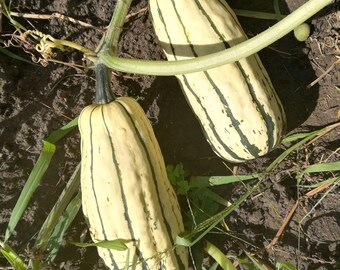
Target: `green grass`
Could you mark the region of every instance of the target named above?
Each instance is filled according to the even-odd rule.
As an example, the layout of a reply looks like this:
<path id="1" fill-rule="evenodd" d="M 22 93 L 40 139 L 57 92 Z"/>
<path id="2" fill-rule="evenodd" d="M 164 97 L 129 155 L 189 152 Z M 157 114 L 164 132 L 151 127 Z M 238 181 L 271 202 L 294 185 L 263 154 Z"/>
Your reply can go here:
<path id="1" fill-rule="evenodd" d="M 206 237 L 209 233 L 216 233 L 217 227 L 221 232 L 221 222 L 250 196 L 258 192 L 260 184 L 291 154 L 304 148 L 305 145 L 319 138 L 334 129 L 340 126 L 340 122 L 312 132 L 292 134 L 284 139 L 284 143 L 290 146 L 261 172 L 249 175 L 210 176 L 212 177 L 198 176 L 192 176 L 190 180 L 186 180 L 186 173 L 182 164 L 168 166 L 168 172 L 173 184 L 178 191 L 180 195 L 183 194 L 182 186 L 185 186 L 185 193 L 189 206 L 189 212 L 186 216 L 191 218 L 190 226 L 193 226 L 191 230 L 178 237 L 177 244 L 192 247 L 201 241 L 205 241 Z M 296 177 L 297 188 L 305 187 L 309 190 L 328 184 L 334 188 L 340 181 L 340 162 L 328 162 L 326 163 L 312 164 L 300 169 Z M 231 202 L 227 202 L 217 194 L 213 192 L 210 188 L 214 186 L 231 184 L 235 184 L 239 183 L 248 189 L 238 200 Z M 245 250 L 248 259 L 234 257 L 233 261 L 245 265 L 251 269 L 267 269 L 265 265 L 254 256 Z M 331 177 L 307 186 L 299 186 L 299 183 L 305 174 L 315 174 L 317 173 L 332 173 Z M 289 262 L 276 262 L 276 269 L 297 269 Z M 323 198 L 333 189 L 331 188 L 323 195 Z M 252 179 L 252 187 L 246 184 Z M 213 251 L 214 253 L 221 254 L 221 251 Z M 219 209 L 225 207 L 222 211 L 217 209 Z M 226 259 L 229 254 L 225 254 Z"/>

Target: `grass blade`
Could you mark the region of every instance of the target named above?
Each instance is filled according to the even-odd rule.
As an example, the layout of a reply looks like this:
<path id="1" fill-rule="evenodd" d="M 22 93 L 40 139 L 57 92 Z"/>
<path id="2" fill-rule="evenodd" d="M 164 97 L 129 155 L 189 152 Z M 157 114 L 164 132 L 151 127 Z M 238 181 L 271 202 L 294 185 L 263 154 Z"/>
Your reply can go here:
<path id="1" fill-rule="evenodd" d="M 66 125 L 60 129 L 51 133 L 43 142 L 43 149 L 33 169 L 30 174 L 28 179 L 20 195 L 12 212 L 5 234 L 5 242 L 9 239 L 27 206 L 31 197 L 38 186 L 49 165 L 54 154 L 56 148 L 55 143 L 60 139 L 65 136 L 72 131 L 77 124 L 77 118 L 76 118 L 70 122 Z"/>
<path id="2" fill-rule="evenodd" d="M 209 198 L 213 200 L 213 201 L 217 203 L 225 206 L 229 206 L 231 205 L 229 201 L 226 200 L 222 197 L 213 191 L 209 189 L 205 188 L 203 192 L 204 194 L 203 196 L 207 198 Z"/>
<path id="3" fill-rule="evenodd" d="M 125 243 L 130 242 L 132 241 L 130 240 L 117 239 L 115 240 L 107 240 L 101 241 L 94 243 L 88 243 L 70 242 L 70 243 L 76 246 L 81 247 L 98 247 L 116 250 L 121 251 L 127 250 L 128 247 L 127 247 Z"/>
<path id="4" fill-rule="evenodd" d="M 213 176 L 209 177 L 205 176 L 197 176 L 192 178 L 190 182 L 190 187 L 196 187 L 194 188 L 200 187 L 204 187 L 221 185 L 233 183 L 237 182 L 253 180 L 258 178 L 258 174 L 255 174 L 251 175 L 241 175 L 221 176 Z"/>
<path id="5" fill-rule="evenodd" d="M 0 241 L 0 253 L 6 258 L 8 262 L 12 265 L 13 269 L 18 270 L 26 270 L 28 269 L 27 265 L 26 265 L 12 248 L 6 243 L 2 241 Z"/>
<path id="6" fill-rule="evenodd" d="M 273 171 L 288 155 L 298 149 L 307 142 L 319 137 L 322 136 L 340 125 L 340 122 L 325 127 L 319 130 L 308 133 L 306 133 L 303 139 L 286 150 L 279 156 L 269 165 L 265 171 L 267 173 L 269 173 Z"/>
<path id="7" fill-rule="evenodd" d="M 72 199 L 74 195 L 78 190 L 80 182 L 80 165 L 79 163 L 74 172 L 65 188 L 61 194 L 57 202 L 53 207 L 41 228 L 38 235 L 34 246 L 34 250 L 39 254 L 46 254 L 45 250 L 49 244 L 55 247 L 53 252 L 57 252 L 59 248 L 56 244 L 52 245 L 51 241 L 55 241 L 55 239 L 51 236 L 55 229 L 64 211 L 69 204 Z M 42 258 L 32 258 L 30 262 L 33 269 L 42 269 Z M 73 216 L 71 221 L 69 223 L 73 220 L 74 216 Z"/>
<path id="8" fill-rule="evenodd" d="M 318 173 L 322 172 L 339 171 L 340 169 L 340 161 L 337 162 L 327 163 L 314 164 L 307 167 L 304 171 L 304 173 Z"/>
<path id="9" fill-rule="evenodd" d="M 247 256 L 251 261 L 254 265 L 256 269 L 261 270 L 267 270 L 267 269 L 264 264 L 263 264 L 259 262 L 258 261 L 255 257 L 253 257 L 250 253 L 245 251 L 245 252 Z"/>
<path id="10" fill-rule="evenodd" d="M 285 138 L 283 138 L 282 143 L 287 143 L 295 141 L 302 139 L 303 139 L 311 134 L 309 133 L 311 132 L 301 132 L 303 133 L 299 133 L 293 134 Z"/>
<path id="11" fill-rule="evenodd" d="M 36 66 L 40 66 L 36 64 L 31 61 L 28 60 L 20 56 L 19 56 L 12 52 L 7 49 L 6 49 L 2 47 L 0 47 L 0 52 L 14 59 L 22 61 Z"/>
<path id="12" fill-rule="evenodd" d="M 273 4 L 274 10 L 276 17 L 277 21 L 280 21 L 282 17 L 282 16 L 279 5 L 279 0 L 274 0 Z"/>
<path id="13" fill-rule="evenodd" d="M 275 269 L 278 270 L 288 269 L 289 270 L 297 270 L 295 266 L 292 264 L 288 262 L 278 262 L 276 265 Z"/>
<path id="14" fill-rule="evenodd" d="M 217 263 L 225 270 L 236 270 L 236 268 L 232 263 L 226 256 L 223 252 L 214 245 L 208 241 L 206 241 L 205 250 L 212 258 L 214 258 Z"/>
<path id="15" fill-rule="evenodd" d="M 32 195 L 38 186 L 42 177 L 47 169 L 54 154 L 55 150 L 55 145 L 54 145 L 45 141 L 43 143 L 43 148 L 42 152 L 39 157 L 37 162 L 32 171 L 28 179 L 12 212 L 5 234 L 5 242 L 8 240 L 15 228 L 27 206 L 30 199 Z"/>
<path id="16" fill-rule="evenodd" d="M 78 124 L 78 117 L 76 117 L 67 124 L 59 129 L 51 133 L 45 140 L 53 144 L 54 144 L 62 138 L 69 134 Z"/>
<path id="17" fill-rule="evenodd" d="M 232 212 L 257 189 L 262 180 L 261 180 L 256 184 L 238 199 L 233 203 L 220 212 L 196 226 L 196 228 L 189 232 L 181 234 L 176 237 L 176 244 L 184 246 L 191 247 L 199 241 L 218 224 L 227 216 Z"/>
<path id="18" fill-rule="evenodd" d="M 302 185 L 298 185 L 301 187 L 308 188 L 315 188 L 323 185 L 330 184 L 335 182 L 339 182 L 340 180 L 340 176 L 336 176 L 338 177 L 333 177 L 319 182 L 315 184 Z"/>
<path id="19" fill-rule="evenodd" d="M 43 224 L 39 233 L 36 240 L 34 247 L 37 250 L 41 250 L 41 251 L 45 250 L 45 249 L 53 231 L 64 211 L 74 195 L 78 190 L 80 182 L 80 163 L 79 163 L 69 181 L 62 193 Z"/>
<path id="20" fill-rule="evenodd" d="M 60 248 L 65 231 L 66 231 L 76 216 L 81 206 L 81 195 L 82 194 L 78 193 L 69 204 L 60 220 L 56 226 L 52 235 L 51 236 L 46 249 L 46 257 L 44 261 L 48 264 L 52 264 L 57 255 L 58 252 Z"/>

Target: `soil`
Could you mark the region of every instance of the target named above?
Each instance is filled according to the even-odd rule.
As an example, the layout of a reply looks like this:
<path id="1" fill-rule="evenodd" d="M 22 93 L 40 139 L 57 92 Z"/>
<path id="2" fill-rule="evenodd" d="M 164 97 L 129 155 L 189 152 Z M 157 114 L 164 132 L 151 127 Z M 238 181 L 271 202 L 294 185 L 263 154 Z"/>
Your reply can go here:
<path id="1" fill-rule="evenodd" d="M 91 69 L 76 68 L 57 63 L 50 63 L 46 66 L 25 63 L 0 54 L 0 206 L 0 237 L 3 237 L 10 215 L 24 184 L 40 153 L 43 139 L 78 115 L 80 111 L 94 100 L 94 75 Z M 315 130 L 340 120 L 340 91 L 339 38 L 340 20 L 339 3 L 333 3 L 309 20 L 312 30 L 311 36 L 304 42 L 297 42 L 291 33 L 259 53 L 287 113 L 288 133 Z M 213 153 L 204 138 L 199 124 L 187 104 L 175 77 L 156 77 L 114 72 L 112 83 L 116 95 L 136 97 L 145 110 L 153 126 L 167 164 L 183 163 L 184 167 L 192 175 L 225 175 L 230 173 L 228 167 L 239 173 L 251 173 L 261 171 L 284 150 L 283 145 L 267 156 L 238 165 L 226 164 Z M 308 164 L 340 160 L 339 127 L 287 158 L 273 173 L 268 176 L 260 190 L 233 212 L 225 221 L 232 233 L 223 237 L 208 236 L 226 253 L 244 257 L 244 250 L 254 252 L 265 247 L 274 238 L 284 219 L 296 202 L 309 189 L 297 188 L 297 173 Z M 272 248 L 259 252 L 256 257 L 272 268 L 276 262 L 290 262 L 299 269 L 340 269 L 340 213 L 339 186 L 335 186 L 301 201 L 278 241 Z M 59 39 L 70 40 L 93 50 L 99 42 L 103 31 L 96 29 L 107 26 L 115 6 L 115 1 L 37 0 L 13 0 L 12 11 L 36 14 L 63 14 L 97 27 L 90 28 L 56 16 L 48 20 L 34 19 L 18 19 L 22 24 Z M 49 211 L 54 204 L 80 159 L 78 131 L 74 131 L 72 135 L 58 143 L 57 152 L 53 159 L 53 166 L 45 176 L 9 243 L 21 255 L 28 258 L 34 238 Z M 122 57 L 149 59 L 165 59 L 154 33 L 147 8 L 147 1 L 134 1 L 119 43 L 119 52 Z M 79 241 L 87 231 L 85 221 L 80 213 L 69 230 L 55 266 L 59 269 L 105 269 L 94 248 L 81 249 L 68 245 L 66 241 Z M 240 21 L 249 36 L 253 36 L 269 27 L 275 22 L 241 17 Z M 249 1 L 231 0 L 230 5 L 234 8 L 245 8 L 273 13 L 273 7 L 263 0 Z M 69 63 L 85 65 L 81 54 L 69 49 L 64 51 L 56 51 L 55 59 Z M 239 184 L 214 189 L 228 200 L 236 200 L 244 191 L 243 186 Z M 286 0 L 281 2 L 281 12 L 287 15 L 306 1 Z M 14 30 L 3 16 L 1 39 L 8 41 Z M 301 184 L 313 184 L 331 175 L 325 173 L 302 178 Z M 12 46 L 10 50 L 28 59 L 31 51 L 27 44 L 25 48 Z M 8 266 L 4 259 L 0 257 L 0 267 Z M 12 39 L 12 45 L 19 44 Z"/>

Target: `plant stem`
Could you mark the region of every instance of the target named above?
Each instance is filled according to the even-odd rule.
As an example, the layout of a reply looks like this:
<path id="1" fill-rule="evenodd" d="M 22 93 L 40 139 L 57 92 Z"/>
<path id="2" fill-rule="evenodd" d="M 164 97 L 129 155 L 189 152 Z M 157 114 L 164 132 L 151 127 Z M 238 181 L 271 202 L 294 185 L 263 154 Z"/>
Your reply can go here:
<path id="1" fill-rule="evenodd" d="M 281 19 L 281 15 L 282 17 L 279 4 L 279 0 L 274 0 L 273 4 L 274 8 L 274 13 L 275 11 L 277 21 L 280 21 Z"/>
<path id="2" fill-rule="evenodd" d="M 0 13 L 4 14 L 8 19 L 13 26 L 20 32 L 22 32 L 19 30 L 27 31 L 27 29 L 19 23 L 16 21 L 11 17 L 10 8 L 6 5 L 5 0 L 0 0 L 1 10 L 0 8 Z M 11 4 L 10 2 L 9 6 Z"/>
<path id="3" fill-rule="evenodd" d="M 108 48 L 104 48 L 98 53 L 99 61 L 103 63 L 112 69 L 124 72 L 140 74 L 157 75 L 162 76 L 177 75 L 201 71 L 216 67 L 237 61 L 242 58 L 244 58 L 256 53 L 284 36 L 313 15 L 332 2 L 332 0 L 311 0 L 267 30 L 261 33 L 255 37 L 241 43 L 231 48 L 215 53 L 187 60 L 171 61 L 151 61 L 132 59 L 126 59 L 117 57 L 112 49 Z"/>
<path id="4" fill-rule="evenodd" d="M 97 51 L 102 52 L 100 51 L 110 50 L 113 55 L 117 55 L 117 50 L 119 39 L 123 26 L 125 19 L 131 4 L 132 0 L 118 0 L 116 4 L 116 6 L 107 31 L 105 35 L 103 43 L 102 43 L 98 46 Z"/>
<path id="5" fill-rule="evenodd" d="M 96 81 L 96 93 L 95 102 L 98 104 L 105 104 L 109 103 L 115 99 L 115 97 L 112 91 L 111 86 L 111 71 L 108 67 L 101 63 L 97 63 L 95 67 Z"/>
<path id="6" fill-rule="evenodd" d="M 61 49 L 62 47 L 63 46 L 72 48 L 77 50 L 80 51 L 85 54 L 85 56 L 89 58 L 90 60 L 95 58 L 96 56 L 94 52 L 80 45 L 70 41 L 57 39 L 53 39 L 53 41 L 49 41 L 49 45 L 50 43 L 51 47 L 55 47 Z"/>
<path id="7" fill-rule="evenodd" d="M 117 50 L 120 34 L 127 14 L 132 1 L 133 0 L 118 0 L 115 7 L 114 13 L 112 17 L 106 33 L 103 39 L 95 51 L 100 52 L 108 50 L 115 56 L 117 55 Z M 114 95 L 111 88 L 111 72 L 109 68 L 105 65 L 99 61 L 95 61 L 96 85 L 96 100 L 95 98 L 97 104 L 104 104 L 109 103 L 115 99 Z"/>

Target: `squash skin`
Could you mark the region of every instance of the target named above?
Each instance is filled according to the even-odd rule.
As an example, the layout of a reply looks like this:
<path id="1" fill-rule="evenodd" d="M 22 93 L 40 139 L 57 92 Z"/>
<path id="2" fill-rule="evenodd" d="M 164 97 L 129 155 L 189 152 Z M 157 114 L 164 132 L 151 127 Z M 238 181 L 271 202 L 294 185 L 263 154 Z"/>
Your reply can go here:
<path id="1" fill-rule="evenodd" d="M 285 113 L 268 75 L 258 56 L 254 54 L 246 59 L 242 59 L 234 63 L 211 69 L 206 71 L 177 76 L 187 100 L 201 125 L 207 140 L 216 154 L 226 160 L 233 162 L 243 162 L 264 155 L 275 148 L 281 141 L 285 128 Z M 149 0 L 149 7 L 155 31 L 169 61 L 187 59 L 220 51 L 235 45 L 247 39 L 246 35 L 231 8 L 223 0 Z"/>
<path id="2" fill-rule="evenodd" d="M 81 184 L 83 212 L 88 221 L 91 235 L 93 241 L 122 239 L 135 240 L 127 243 L 130 251 L 129 269 L 187 269 L 188 257 L 187 250 L 183 247 L 174 247 L 176 235 L 184 230 L 181 214 L 176 195 L 168 179 L 162 155 L 151 126 L 144 112 L 137 102 L 131 98 L 124 97 L 107 104 L 87 106 L 81 113 L 78 123 L 81 135 Z M 110 269 L 125 269 L 127 251 L 117 251 L 98 247 L 98 253 Z"/>

